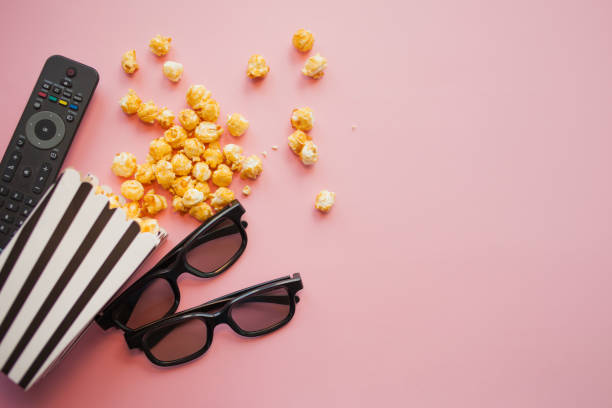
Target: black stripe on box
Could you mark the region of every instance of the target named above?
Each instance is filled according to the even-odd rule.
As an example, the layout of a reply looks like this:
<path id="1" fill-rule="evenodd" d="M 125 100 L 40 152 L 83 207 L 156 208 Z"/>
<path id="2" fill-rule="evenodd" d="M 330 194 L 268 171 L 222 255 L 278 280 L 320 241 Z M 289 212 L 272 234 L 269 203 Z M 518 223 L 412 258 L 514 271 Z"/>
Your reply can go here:
<path id="1" fill-rule="evenodd" d="M 31 322 L 2 368 L 3 373 L 8 374 L 25 349 L 43 321 L 71 279 L 85 257 L 107 224 L 114 212 L 106 204 L 98 217 L 61 275 L 48 295 L 44 302 Z"/>
<path id="2" fill-rule="evenodd" d="M 99 269 L 76 302 L 71 308 L 45 345 L 25 374 L 18 383 L 21 387 L 26 388 L 36 374 L 81 312 L 120 259 L 140 231 L 138 224 L 132 221 L 127 230 Z"/>
<path id="3" fill-rule="evenodd" d="M 89 183 L 82 183 L 77 190 L 75 194 L 49 239 L 27 278 L 0 325 L 0 342 L 1 342 L 13 323 L 15 318 L 19 312 L 48 263 L 54 253 L 87 197 L 93 186 Z"/>

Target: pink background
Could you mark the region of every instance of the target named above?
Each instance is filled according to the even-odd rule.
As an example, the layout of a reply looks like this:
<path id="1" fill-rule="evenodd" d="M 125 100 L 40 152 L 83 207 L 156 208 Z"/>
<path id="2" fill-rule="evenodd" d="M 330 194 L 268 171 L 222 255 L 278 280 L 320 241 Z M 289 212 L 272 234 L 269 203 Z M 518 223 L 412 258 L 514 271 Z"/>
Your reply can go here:
<path id="1" fill-rule="evenodd" d="M 182 309 L 242 287 L 299 271 L 306 285 L 295 318 L 286 328 L 264 338 L 243 339 L 224 326 L 217 329 L 210 353 L 190 364 L 170 369 L 155 368 L 141 353 L 128 351 L 120 332 L 91 326 L 76 347 L 52 373 L 27 393 L 0 377 L 0 406 L 100 407 L 117 406 L 219 406 L 312 407 L 316 406 L 517 407 L 608 407 L 612 405 L 611 231 L 612 175 L 612 3 L 603 0 L 571 1 L 380 1 L 368 2 L 317 0 L 295 3 L 284 1 L 182 3 L 150 0 L 111 2 L 4 2 L 0 8 L 3 108 L 0 113 L 1 148 L 7 144 L 46 57 L 57 52 L 98 68 L 102 80 L 65 164 L 96 174 L 116 189 L 120 183 L 108 169 L 115 152 L 131 151 L 143 160 L 150 140 L 162 132 L 122 113 L 116 101 L 132 86 L 141 96 L 178 111 L 185 106 L 184 95 L 189 84 L 204 83 L 219 101 L 223 114 L 239 111 L 252 121 L 250 130 L 239 142 L 251 153 L 269 150 L 262 177 L 252 184 L 254 194 L 241 200 L 247 210 L 249 245 L 242 259 L 226 274 L 207 282 L 184 278 Z M 305 169 L 286 147 L 291 109 L 305 105 L 313 107 L 317 123 L 311 133 L 321 152 L 320 162 Z M 315 83 L 299 73 L 305 57 L 292 50 L 290 36 L 299 27 L 309 27 L 316 35 L 315 50 L 330 59 L 326 76 Z M 147 51 L 148 39 L 159 32 L 174 37 L 168 58 L 185 64 L 183 81 L 174 85 L 161 76 L 162 61 Z M 171 235 L 148 266 L 196 226 L 196 221 L 167 211 L 160 220 Z M 263 53 L 272 67 L 265 81 L 254 85 L 243 73 L 250 54 Z M 337 206 L 325 217 L 312 209 L 315 194 L 323 187 L 337 192 Z M 135 47 L 141 68 L 132 78 L 119 69 L 121 53 Z"/>

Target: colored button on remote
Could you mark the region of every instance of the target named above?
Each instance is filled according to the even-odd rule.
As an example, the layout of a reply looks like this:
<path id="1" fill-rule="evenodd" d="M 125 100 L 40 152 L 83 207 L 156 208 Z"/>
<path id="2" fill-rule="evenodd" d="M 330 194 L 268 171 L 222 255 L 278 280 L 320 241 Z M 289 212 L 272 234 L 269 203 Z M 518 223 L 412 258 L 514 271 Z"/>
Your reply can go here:
<path id="1" fill-rule="evenodd" d="M 42 98 L 46 98 L 47 97 L 47 93 L 45 92 L 40 91 L 40 92 L 37 93 L 38 96 Z"/>
<path id="2" fill-rule="evenodd" d="M 52 102 L 56 102 L 58 99 L 57 97 L 50 95 L 49 94 L 48 100 Z"/>
<path id="3" fill-rule="evenodd" d="M 60 99 L 58 103 L 64 106 L 67 106 L 68 104 L 68 102 L 66 100 L 62 99 Z"/>
<path id="4" fill-rule="evenodd" d="M 77 109 L 78 111 L 78 105 L 74 104 L 70 104 L 69 107 L 71 109 L 76 111 Z"/>

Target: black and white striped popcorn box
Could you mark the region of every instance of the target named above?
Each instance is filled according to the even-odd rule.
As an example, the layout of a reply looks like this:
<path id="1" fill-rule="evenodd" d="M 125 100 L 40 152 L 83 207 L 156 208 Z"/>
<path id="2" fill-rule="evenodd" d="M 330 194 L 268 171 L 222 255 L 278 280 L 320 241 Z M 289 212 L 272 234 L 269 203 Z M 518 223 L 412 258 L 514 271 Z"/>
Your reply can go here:
<path id="1" fill-rule="evenodd" d="M 126 213 L 121 208 L 109 209 L 109 200 L 104 194 L 95 194 L 96 180 L 90 176 L 82 177 L 76 170 L 66 169 L 48 191 L 23 225 L 0 255 L 0 368 L 11 380 L 26 389 L 36 382 L 66 351 L 92 321 L 95 316 L 161 242 L 166 235 L 163 229 L 156 233 L 140 232 L 139 224 L 126 218 Z"/>

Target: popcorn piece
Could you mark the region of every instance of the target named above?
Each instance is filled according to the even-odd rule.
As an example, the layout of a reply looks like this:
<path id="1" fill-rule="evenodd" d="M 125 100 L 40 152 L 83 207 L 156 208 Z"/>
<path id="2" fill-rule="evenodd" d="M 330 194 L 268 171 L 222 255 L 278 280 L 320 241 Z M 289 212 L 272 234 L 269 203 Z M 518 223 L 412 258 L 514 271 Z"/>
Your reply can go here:
<path id="1" fill-rule="evenodd" d="M 221 150 L 218 142 L 214 142 L 216 143 L 211 143 L 205 151 L 203 155 L 206 163 L 210 168 L 215 169 L 219 164 L 223 163 L 224 157 L 223 153 Z"/>
<path id="2" fill-rule="evenodd" d="M 198 204 L 204 200 L 204 196 L 202 192 L 194 188 L 190 188 L 192 189 L 187 190 L 183 196 L 183 203 L 185 207 L 189 208 L 193 206 Z"/>
<path id="3" fill-rule="evenodd" d="M 331 209 L 335 202 L 335 193 L 327 190 L 322 190 L 317 194 L 315 204 L 315 208 L 320 211 L 326 213 Z"/>
<path id="4" fill-rule="evenodd" d="M 145 217 L 143 218 L 135 219 L 135 221 L 139 224 L 141 231 L 142 232 L 146 232 L 157 233 L 160 229 L 159 225 L 156 219 Z"/>
<path id="5" fill-rule="evenodd" d="M 308 165 L 312 165 L 318 161 L 318 149 L 316 145 L 311 141 L 307 141 L 299 154 L 303 164 Z"/>
<path id="6" fill-rule="evenodd" d="M 357 129 L 357 125 L 352 125 L 352 130 L 356 130 Z"/>
<path id="7" fill-rule="evenodd" d="M 220 110 L 219 104 L 215 99 L 209 98 L 199 103 L 199 108 L 196 112 L 203 121 L 212 122 L 216 122 L 219 116 Z"/>
<path id="8" fill-rule="evenodd" d="M 134 178 L 142 184 L 149 184 L 155 181 L 155 174 L 153 164 L 149 163 L 144 163 L 143 165 L 138 165 Z"/>
<path id="9" fill-rule="evenodd" d="M 211 93 L 202 85 L 192 85 L 188 90 L 186 96 L 187 103 L 194 109 L 199 109 L 203 106 L 204 102 L 208 100 L 211 96 Z"/>
<path id="10" fill-rule="evenodd" d="M 306 62 L 302 70 L 303 74 L 310 77 L 314 79 L 318 79 L 322 77 L 327 66 L 327 59 L 323 57 L 318 53 L 314 56 L 311 56 Z"/>
<path id="11" fill-rule="evenodd" d="M 173 169 L 174 173 L 179 176 L 185 176 L 191 173 L 192 163 L 190 159 L 182 153 L 179 152 L 172 157 L 171 162 Z"/>
<path id="12" fill-rule="evenodd" d="M 138 202 L 134 201 L 133 201 L 126 204 L 122 207 L 126 213 L 126 217 L 129 221 L 129 219 L 134 219 L 140 217 L 141 213 L 141 209 Z"/>
<path id="13" fill-rule="evenodd" d="M 193 179 L 189 176 L 183 176 L 175 179 L 172 183 L 170 190 L 173 194 L 183 197 L 186 191 L 194 187 L 195 183 Z"/>
<path id="14" fill-rule="evenodd" d="M 250 57 L 248 61 L 247 72 L 247 76 L 250 78 L 262 78 L 266 76 L 270 70 L 270 69 L 265 60 L 263 56 L 255 54 Z"/>
<path id="15" fill-rule="evenodd" d="M 139 182 L 135 180 L 128 180 L 123 182 L 121 186 L 121 194 L 128 199 L 134 201 L 140 200 L 144 193 L 144 189 L 143 185 Z"/>
<path id="16" fill-rule="evenodd" d="M 229 115 L 226 123 L 226 126 L 231 135 L 237 137 L 241 136 L 245 133 L 249 126 L 249 121 L 245 117 L 238 113 L 234 113 Z"/>
<path id="17" fill-rule="evenodd" d="M 297 155 L 300 153 L 305 143 L 311 139 L 307 134 L 300 130 L 296 130 L 295 132 L 291 134 L 288 138 L 288 144 L 292 151 Z"/>
<path id="18" fill-rule="evenodd" d="M 184 128 L 188 131 L 190 131 L 196 128 L 200 122 L 200 119 L 196 112 L 190 109 L 185 109 L 180 112 L 178 117 L 179 121 Z"/>
<path id="19" fill-rule="evenodd" d="M 219 164 L 217 168 L 212 175 L 212 182 L 216 185 L 220 187 L 226 187 L 230 185 L 232 181 L 233 174 L 231 170 L 227 165 L 223 164 Z"/>
<path id="20" fill-rule="evenodd" d="M 267 151 L 263 151 L 262 154 L 263 157 L 266 158 L 268 154 Z"/>
<path id="21" fill-rule="evenodd" d="M 309 51 L 312 49 L 314 42 L 314 38 L 313 34 L 309 30 L 303 29 L 299 29 L 293 36 L 292 41 L 293 45 L 298 51 L 305 52 Z"/>
<path id="22" fill-rule="evenodd" d="M 203 143 L 209 143 L 217 141 L 223 132 L 223 128 L 221 126 L 211 122 L 201 122 L 194 131 L 194 135 Z"/>
<path id="23" fill-rule="evenodd" d="M 240 171 L 242 161 L 244 160 L 244 156 L 242 154 L 243 150 L 240 146 L 233 144 L 228 144 L 223 147 L 223 151 L 225 158 L 226 162 L 231 166 L 231 170 L 236 171 Z"/>
<path id="24" fill-rule="evenodd" d="M 163 74 L 171 81 L 175 82 L 179 81 L 183 73 L 184 68 L 182 64 L 174 61 L 166 61 L 163 65 Z"/>
<path id="25" fill-rule="evenodd" d="M 312 110 L 308 107 L 301 108 L 292 110 L 291 122 L 292 126 L 296 129 L 304 131 L 308 131 L 312 129 L 314 120 Z"/>
<path id="26" fill-rule="evenodd" d="M 150 143 L 149 150 L 150 155 L 155 161 L 164 160 L 170 160 L 172 153 L 172 148 L 163 138 L 153 139 Z"/>
<path id="27" fill-rule="evenodd" d="M 184 146 L 184 143 L 188 136 L 187 132 L 182 126 L 175 125 L 170 128 L 164 132 L 164 139 L 173 149 L 178 149 Z"/>
<path id="28" fill-rule="evenodd" d="M 197 180 L 201 182 L 206 182 L 211 177 L 212 173 L 209 167 L 206 163 L 202 162 L 196 162 L 193 167 L 192 170 L 192 176 Z"/>
<path id="29" fill-rule="evenodd" d="M 196 219 L 201 222 L 205 221 L 213 215 L 213 211 L 210 205 L 204 202 L 202 202 L 194 206 L 189 209 L 189 214 Z"/>
<path id="30" fill-rule="evenodd" d="M 160 35 L 157 35 L 151 39 L 149 45 L 151 52 L 158 56 L 163 56 L 167 54 L 169 50 L 170 46 L 171 38 L 169 37 L 164 37 Z"/>
<path id="31" fill-rule="evenodd" d="M 167 207 L 166 197 L 154 193 L 156 192 L 152 189 L 144 195 L 143 200 L 143 204 L 144 208 L 152 217 Z"/>
<path id="32" fill-rule="evenodd" d="M 131 177 L 136 169 L 137 165 L 137 159 L 133 154 L 125 152 L 120 153 L 115 155 L 111 168 L 112 172 L 117 176 L 126 178 Z"/>
<path id="33" fill-rule="evenodd" d="M 199 191 L 203 194 L 203 200 L 206 200 L 210 194 L 210 187 L 208 183 L 204 182 L 196 182 L 194 186 L 195 189 Z"/>
<path id="34" fill-rule="evenodd" d="M 242 191 L 243 195 L 248 196 L 251 194 L 251 187 L 247 185 L 242 189 Z"/>
<path id="35" fill-rule="evenodd" d="M 216 210 L 220 210 L 231 202 L 235 197 L 233 191 L 225 187 L 219 187 L 213 194 L 211 201 L 211 206 Z"/>
<path id="36" fill-rule="evenodd" d="M 94 189 L 94 194 L 98 195 L 102 195 L 109 196 L 107 195 L 111 193 L 110 187 L 106 186 L 97 185 Z"/>
<path id="37" fill-rule="evenodd" d="M 256 155 L 251 155 L 244 160 L 242 164 L 241 178 L 244 179 L 248 178 L 252 179 L 256 179 L 263 171 L 262 162 L 260 158 Z"/>
<path id="38" fill-rule="evenodd" d="M 162 187 L 167 189 L 171 186 L 174 181 L 176 176 L 173 171 L 172 164 L 166 160 L 160 160 L 155 164 L 154 168 L 155 176 L 157 181 Z"/>
<path id="39" fill-rule="evenodd" d="M 278 150 L 279 147 L 276 145 L 271 146 L 272 150 L 276 150 L 274 151 Z"/>
<path id="40" fill-rule="evenodd" d="M 142 103 L 141 99 L 138 97 L 133 89 L 129 89 L 127 94 L 121 98 L 119 102 L 122 110 L 127 114 L 131 115 L 137 112 L 139 107 Z"/>
<path id="41" fill-rule="evenodd" d="M 162 128 L 167 129 L 173 126 L 175 116 L 173 112 L 165 107 L 164 107 L 162 108 L 161 108 L 156 119 L 157 119 L 158 123 Z"/>
<path id="42" fill-rule="evenodd" d="M 202 154 L 204 153 L 205 149 L 204 145 L 196 138 L 188 138 L 184 144 L 183 153 L 190 159 L 195 162 L 199 162 Z"/>
<path id="43" fill-rule="evenodd" d="M 158 115 L 159 110 L 153 101 L 148 101 L 150 102 L 140 104 L 137 111 L 137 115 L 143 122 L 148 123 L 154 123 Z"/>
<path id="44" fill-rule="evenodd" d="M 172 202 L 173 208 L 175 212 L 187 212 L 188 209 L 186 208 L 184 204 L 183 199 L 181 196 L 175 196 Z"/>
<path id="45" fill-rule="evenodd" d="M 129 50 L 122 55 L 122 59 L 121 64 L 124 71 L 128 74 L 133 74 L 139 67 L 139 66 L 136 60 L 136 54 L 135 50 Z"/>
<path id="46" fill-rule="evenodd" d="M 122 207 L 125 204 L 123 199 L 115 194 L 110 194 L 108 195 L 107 195 L 109 199 L 109 209 L 118 208 Z"/>

